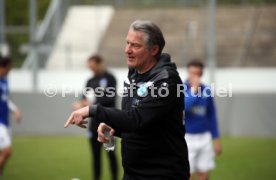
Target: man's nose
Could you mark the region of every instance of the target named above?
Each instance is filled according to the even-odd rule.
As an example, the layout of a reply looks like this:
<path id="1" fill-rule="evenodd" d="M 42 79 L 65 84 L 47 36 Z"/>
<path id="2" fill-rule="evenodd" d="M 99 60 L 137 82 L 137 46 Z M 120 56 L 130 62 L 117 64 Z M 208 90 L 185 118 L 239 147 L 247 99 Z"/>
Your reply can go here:
<path id="1" fill-rule="evenodd" d="M 128 54 L 132 53 L 131 52 L 131 49 L 129 45 L 126 45 L 125 49 L 125 53 Z"/>

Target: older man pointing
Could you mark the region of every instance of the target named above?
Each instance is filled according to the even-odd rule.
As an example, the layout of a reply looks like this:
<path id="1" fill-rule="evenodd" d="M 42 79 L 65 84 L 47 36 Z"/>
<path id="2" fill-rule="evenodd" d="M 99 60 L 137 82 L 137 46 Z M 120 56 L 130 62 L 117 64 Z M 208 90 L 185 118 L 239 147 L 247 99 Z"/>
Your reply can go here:
<path id="1" fill-rule="evenodd" d="M 122 110 L 104 107 L 99 104 L 88 106 L 73 112 L 67 121 L 65 127 L 74 124 L 82 127 L 86 127 L 86 117 L 93 117 L 93 120 L 100 124 L 98 128 L 99 141 L 104 143 L 108 140 L 104 135 L 106 131 L 110 131 L 110 136 L 117 136 L 122 138 L 122 161 L 124 169 L 124 175 L 123 180 L 188 180 L 189 178 L 189 167 L 187 147 L 184 137 L 183 124 L 184 96 L 183 91 L 178 92 L 178 87 L 182 82 L 177 72 L 175 64 L 171 62 L 170 55 L 161 53 L 166 43 L 159 27 L 155 24 L 149 21 L 135 21 L 130 26 L 126 39 L 126 45 L 125 52 L 129 69 L 128 78 L 124 85 L 124 94 L 122 102 Z"/>

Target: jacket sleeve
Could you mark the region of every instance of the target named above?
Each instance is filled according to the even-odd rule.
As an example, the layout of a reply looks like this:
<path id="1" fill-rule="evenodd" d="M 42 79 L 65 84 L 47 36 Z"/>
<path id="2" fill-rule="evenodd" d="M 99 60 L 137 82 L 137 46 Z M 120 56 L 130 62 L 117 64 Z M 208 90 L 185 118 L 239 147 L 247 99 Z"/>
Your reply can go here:
<path id="1" fill-rule="evenodd" d="M 164 119 L 163 117 L 170 112 L 171 108 L 173 108 L 172 104 L 175 104 L 177 99 L 177 84 L 175 79 L 171 79 L 166 81 L 162 81 L 155 85 L 156 88 L 161 87 L 161 84 L 165 82 L 168 84 L 168 88 L 169 94 L 168 96 L 164 97 L 157 95 L 157 97 L 153 97 L 149 95 L 143 100 L 141 100 L 139 106 L 135 107 L 128 111 L 124 110 L 119 110 L 114 108 L 110 108 L 104 107 L 99 104 L 95 106 L 90 106 L 90 116 L 94 116 L 96 121 L 105 123 L 109 125 L 117 131 L 122 132 L 137 131 L 151 128 L 155 126 L 155 124 L 159 122 Z M 184 98 L 182 96 L 178 98 Z"/>
<path id="2" fill-rule="evenodd" d="M 212 136 L 213 139 L 218 138 L 219 138 L 219 135 L 218 126 L 216 112 L 214 101 L 215 100 L 211 97 L 209 97 L 208 108 L 208 115 L 210 123 L 210 129 Z"/>

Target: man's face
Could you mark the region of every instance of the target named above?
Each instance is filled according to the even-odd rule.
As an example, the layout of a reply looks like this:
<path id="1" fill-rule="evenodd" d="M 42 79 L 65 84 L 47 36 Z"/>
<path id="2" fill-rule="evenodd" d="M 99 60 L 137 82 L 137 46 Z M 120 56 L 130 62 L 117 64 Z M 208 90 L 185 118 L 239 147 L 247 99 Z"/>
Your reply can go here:
<path id="1" fill-rule="evenodd" d="M 196 78 L 200 78 L 202 76 L 202 72 L 203 73 L 201 68 L 199 67 L 194 66 L 190 66 L 188 69 L 188 79 L 191 80 Z"/>
<path id="2" fill-rule="evenodd" d="M 87 65 L 90 70 L 97 74 L 100 70 L 100 64 L 99 64 L 96 62 L 92 60 L 91 60 L 87 62 Z"/>
<path id="3" fill-rule="evenodd" d="M 150 51 L 149 51 L 144 39 L 144 33 L 142 32 L 131 30 L 129 30 L 129 31 L 126 38 L 127 45 L 126 43 L 125 51 L 127 58 L 127 65 L 132 68 L 138 69 L 139 70 L 143 69 L 143 68 L 148 61 L 155 56 L 156 52 Z"/>

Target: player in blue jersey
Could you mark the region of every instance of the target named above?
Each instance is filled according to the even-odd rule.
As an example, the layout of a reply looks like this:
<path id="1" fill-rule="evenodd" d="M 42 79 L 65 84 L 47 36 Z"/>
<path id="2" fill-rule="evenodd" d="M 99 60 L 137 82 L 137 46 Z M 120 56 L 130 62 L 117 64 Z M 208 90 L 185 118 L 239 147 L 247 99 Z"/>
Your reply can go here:
<path id="1" fill-rule="evenodd" d="M 7 57 L 1 57 L 0 55 L 0 179 L 2 179 L 3 170 L 5 165 L 11 154 L 12 150 L 11 145 L 11 141 L 9 125 L 9 112 L 12 111 L 14 116 L 18 123 L 20 121 L 21 115 L 21 114 L 18 108 L 9 100 L 8 95 L 8 83 L 6 78 L 11 68 L 11 59 Z"/>
<path id="2" fill-rule="evenodd" d="M 200 79 L 203 73 L 204 66 L 203 63 L 198 60 L 193 60 L 187 64 L 188 78 L 184 83 L 185 93 L 185 123 L 186 133 L 185 138 L 187 142 L 189 155 L 190 169 L 192 175 L 191 178 L 192 179 L 197 177 L 200 180 L 209 180 L 209 173 L 215 166 L 215 155 L 219 155 L 222 151 L 221 146 L 220 139 L 217 122 L 215 106 L 213 97 L 211 97 L 212 94 L 210 88 L 201 83 Z"/>

